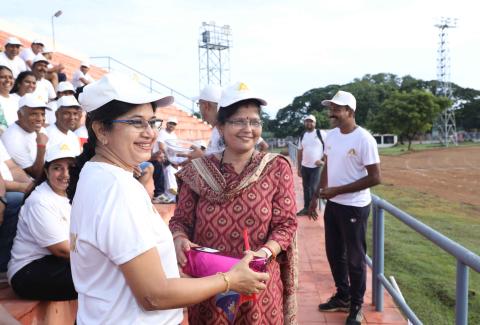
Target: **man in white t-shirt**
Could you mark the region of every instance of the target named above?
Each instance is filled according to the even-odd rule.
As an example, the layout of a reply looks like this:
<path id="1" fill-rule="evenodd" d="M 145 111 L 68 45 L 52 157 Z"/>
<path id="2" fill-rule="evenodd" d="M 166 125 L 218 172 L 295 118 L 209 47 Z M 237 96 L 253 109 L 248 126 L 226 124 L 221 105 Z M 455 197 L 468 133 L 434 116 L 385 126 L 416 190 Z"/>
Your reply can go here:
<path id="1" fill-rule="evenodd" d="M 325 243 L 327 256 L 335 283 L 337 292 L 326 302 L 319 305 L 319 311 L 349 311 L 346 324 L 361 324 L 363 317 L 362 307 L 366 284 L 366 265 L 365 261 L 367 220 L 370 212 L 371 197 L 369 188 L 380 183 L 380 162 L 376 141 L 368 131 L 357 125 L 355 121 L 356 99 L 350 92 L 338 91 L 332 99 L 322 101 L 322 105 L 329 107 L 329 117 L 333 128 L 328 134 L 325 141 L 325 165 L 321 175 L 321 180 L 316 195 L 321 198 L 328 199 L 324 213 Z M 309 212 L 313 212 L 316 208 L 317 200 L 313 200 L 310 207 Z"/>
<path id="2" fill-rule="evenodd" d="M 297 172 L 299 177 L 302 177 L 304 200 L 304 208 L 297 213 L 298 216 L 307 214 L 310 203 L 317 188 L 320 178 L 321 167 L 323 166 L 323 162 L 324 140 L 326 136 L 325 132 L 315 128 L 316 124 L 316 119 L 314 115 L 308 115 L 304 120 L 305 131 L 299 139 L 297 154 Z"/>
<path id="3" fill-rule="evenodd" d="M 167 149 L 165 141 L 171 139 L 176 140 L 177 136 L 175 133 L 175 129 L 178 123 L 177 119 L 174 117 L 169 117 L 165 128 L 161 129 L 157 137 L 157 141 L 153 150 L 152 163 L 154 166 L 154 170 L 153 177 L 155 186 L 154 195 L 152 202 L 155 203 L 174 203 L 177 192 L 177 184 L 175 174 L 178 170 L 176 166 L 178 162 L 174 161 L 166 161 L 163 163 L 159 162 L 165 158 Z M 162 158 L 158 159 L 160 152 Z"/>
<path id="4" fill-rule="evenodd" d="M 32 40 L 31 47 L 29 48 L 24 48 L 20 53 L 19 57 L 26 63 L 27 67 L 27 69 L 31 70 L 35 56 L 42 53 L 44 47 L 44 43 L 42 41 L 38 40 L 34 40 L 33 42 Z"/>
<path id="5" fill-rule="evenodd" d="M 1 139 L 9 154 L 18 165 L 28 174 L 35 179 L 40 176 L 43 170 L 46 147 L 48 140 L 48 136 L 44 133 L 45 111 L 50 109 L 32 93 L 27 93 L 19 99 L 18 121 L 12 124 L 2 135 Z"/>
<path id="6" fill-rule="evenodd" d="M 37 98 L 41 100 L 45 103 L 47 103 L 52 100 L 55 99 L 56 95 L 54 88 L 50 81 L 45 78 L 47 73 L 47 69 L 49 62 L 42 54 L 38 54 L 33 60 L 32 71 L 35 76 L 37 80 L 36 87 L 34 93 Z"/>
<path id="7" fill-rule="evenodd" d="M 58 107 L 55 113 L 56 117 L 56 122 L 46 128 L 48 139 L 48 148 L 65 143 L 69 145 L 70 149 L 76 156 L 80 154 L 80 141 L 77 135 L 73 131 L 75 128 L 81 115 L 81 106 L 75 98 L 74 96 L 62 96 L 57 102 Z"/>
<path id="8" fill-rule="evenodd" d="M 81 62 L 79 70 L 75 71 L 73 75 L 72 82 L 73 85 L 75 89 L 82 87 L 94 81 L 94 80 L 88 73 L 88 72 L 90 68 L 90 64 L 87 62 Z"/>
<path id="9" fill-rule="evenodd" d="M 13 37 L 9 37 L 5 43 L 5 51 L 0 53 L 0 64 L 8 67 L 12 72 L 14 78 L 17 78 L 18 74 L 26 70 L 27 68 L 25 62 L 19 57 L 20 49 L 22 44 L 17 38 Z"/>
<path id="10" fill-rule="evenodd" d="M 2 142 L 0 140 L 0 170 L 1 182 L 4 190 L 0 195 L 0 283 L 6 276 L 7 266 L 11 256 L 11 251 L 17 228 L 18 216 L 24 197 L 24 193 L 30 190 L 33 184 L 32 180 L 11 158 Z"/>

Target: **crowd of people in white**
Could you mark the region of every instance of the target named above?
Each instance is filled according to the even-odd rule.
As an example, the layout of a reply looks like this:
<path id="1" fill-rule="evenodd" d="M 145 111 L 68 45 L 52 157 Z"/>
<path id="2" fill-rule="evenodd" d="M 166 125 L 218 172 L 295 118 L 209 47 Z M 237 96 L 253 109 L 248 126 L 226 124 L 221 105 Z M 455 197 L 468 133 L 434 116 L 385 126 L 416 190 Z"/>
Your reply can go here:
<path id="1" fill-rule="evenodd" d="M 69 256 L 71 238 L 69 234 L 71 203 L 68 198 L 71 168 L 89 136 L 85 123 L 86 113 L 77 99 L 83 88 L 95 80 L 89 75 L 89 62 L 82 62 L 70 81 L 66 77 L 63 64 L 51 62 L 51 51 L 39 40 L 34 40 L 29 48 L 25 48 L 17 38 L 9 37 L 0 56 L 0 282 L 9 282 L 15 292 L 22 298 L 45 300 L 62 300 L 75 299 L 77 295 L 72 279 Z M 222 88 L 208 85 L 196 99 L 202 116 L 213 128 L 209 144 L 198 142 L 186 153 L 174 159 L 168 155 L 168 141 L 179 139 L 174 132 L 179 122 L 176 117 L 169 117 L 161 130 L 152 151 L 151 159 L 140 164 L 133 174 L 147 191 L 153 203 L 162 204 L 175 203 L 178 189 L 175 174 L 185 162 L 203 155 L 224 151 L 224 144 L 216 127 L 218 109 Z M 263 152 L 268 146 L 260 137 L 256 147 Z"/>
<path id="2" fill-rule="evenodd" d="M 63 262 L 68 260 L 68 254 L 57 247 L 68 247 L 69 206 L 66 190 L 54 186 L 54 182 L 69 183 L 68 167 L 62 174 L 58 170 L 60 163 L 70 164 L 82 151 L 83 144 L 89 139 L 85 123 L 86 114 L 77 99 L 83 87 L 95 81 L 89 74 L 89 62 L 82 62 L 70 81 L 66 79 L 63 64 L 51 62 L 51 51 L 39 40 L 34 40 L 27 49 L 16 37 L 8 37 L 0 54 L 0 282 L 8 281 L 19 296 L 32 299 L 69 299 L 73 297 L 73 286 L 67 286 L 67 291 L 55 292 L 55 287 L 47 279 L 52 267 L 57 271 L 61 264 L 64 271 L 60 283 L 71 283 L 70 269 L 65 267 Z M 154 203 L 174 203 L 177 189 L 174 173 L 180 168 L 176 163 L 169 162 L 165 153 L 165 140 L 177 138 L 175 131 L 178 121 L 174 116 L 166 120 L 166 127 L 159 132 L 158 141 L 153 150 L 151 160 L 139 165 L 136 176 L 148 191 Z M 37 203 L 40 192 L 49 202 L 44 209 Z M 27 281 L 23 275 L 27 269 L 37 275 Z M 52 219 L 51 211 L 61 211 Z M 56 166 L 57 170 L 48 170 Z M 65 224 L 59 226 L 59 220 Z M 25 246 L 30 253 L 25 252 Z M 33 201 L 36 206 L 32 208 Z"/>

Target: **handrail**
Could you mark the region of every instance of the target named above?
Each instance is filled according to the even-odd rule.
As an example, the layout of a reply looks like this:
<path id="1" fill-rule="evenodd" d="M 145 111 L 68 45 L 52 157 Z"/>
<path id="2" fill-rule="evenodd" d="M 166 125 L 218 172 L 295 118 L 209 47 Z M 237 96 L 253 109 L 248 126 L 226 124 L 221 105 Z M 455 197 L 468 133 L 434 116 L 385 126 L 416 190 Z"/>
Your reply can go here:
<path id="1" fill-rule="evenodd" d="M 159 81 L 154 79 L 142 72 L 112 57 L 108 56 L 95 56 L 89 58 L 92 60 L 107 60 L 107 66 L 103 67 L 108 71 L 112 71 L 112 62 L 113 62 L 143 78 L 147 79 L 148 84 L 140 83 L 147 88 L 149 88 L 151 92 L 160 92 L 152 86 L 157 85 L 167 90 L 171 95 L 175 97 L 175 102 L 185 110 L 190 113 L 194 113 L 195 101 L 191 97 L 184 94 L 170 87 Z"/>
<path id="2" fill-rule="evenodd" d="M 457 259 L 456 272 L 456 290 L 455 325 L 467 325 L 468 321 L 468 291 L 469 267 L 480 274 L 480 256 L 467 249 L 461 245 L 421 222 L 412 216 L 393 205 L 387 201 L 375 195 L 372 195 L 373 231 L 373 256 L 371 260 L 367 255 L 366 258 L 367 263 L 372 269 L 372 302 L 376 307 L 376 311 L 383 311 L 383 290 L 386 289 L 398 306 L 411 322 L 416 325 L 422 323 L 408 305 L 402 296 L 388 280 L 384 274 L 384 211 L 389 212 L 393 216 Z M 296 161 L 296 156 L 297 146 L 289 141 L 288 145 L 290 157 L 292 161 Z"/>

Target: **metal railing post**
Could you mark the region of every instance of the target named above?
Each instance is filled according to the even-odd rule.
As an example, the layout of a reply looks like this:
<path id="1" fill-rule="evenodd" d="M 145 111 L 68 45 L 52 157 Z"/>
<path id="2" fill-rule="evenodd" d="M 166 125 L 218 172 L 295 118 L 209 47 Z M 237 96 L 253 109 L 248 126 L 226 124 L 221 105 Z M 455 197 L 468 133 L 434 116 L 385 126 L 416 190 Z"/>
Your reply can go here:
<path id="1" fill-rule="evenodd" d="M 376 229 L 378 240 L 377 238 L 376 250 L 377 268 L 376 272 L 374 276 L 376 278 L 373 280 L 377 282 L 375 290 L 375 294 L 376 306 L 375 311 L 383 311 L 384 297 L 384 288 L 378 276 L 384 274 L 384 211 L 382 207 L 378 207 L 377 214 L 377 229 Z"/>
<path id="2" fill-rule="evenodd" d="M 108 58 L 108 71 L 111 72 L 111 59 L 109 55 Z"/>
<path id="3" fill-rule="evenodd" d="M 456 294 L 455 317 L 455 325 L 467 325 L 468 321 L 468 275 L 469 271 L 467 266 L 459 260 L 457 258 L 456 277 Z"/>
<path id="4" fill-rule="evenodd" d="M 377 209 L 378 207 L 374 199 L 372 207 L 372 278 L 372 304 L 375 305 L 377 304 L 376 293 L 377 282 L 378 280 L 376 276 L 378 270 L 377 261 L 377 245 L 378 247 L 377 240 L 377 222 L 378 224 Z"/>

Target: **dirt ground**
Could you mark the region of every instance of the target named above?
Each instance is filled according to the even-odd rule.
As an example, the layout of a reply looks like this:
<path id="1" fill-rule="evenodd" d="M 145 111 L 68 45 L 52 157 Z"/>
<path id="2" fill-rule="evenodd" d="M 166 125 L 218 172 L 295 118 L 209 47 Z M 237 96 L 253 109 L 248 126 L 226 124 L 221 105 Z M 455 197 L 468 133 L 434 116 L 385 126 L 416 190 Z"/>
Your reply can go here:
<path id="1" fill-rule="evenodd" d="M 412 188 L 422 192 L 433 194 L 451 201 L 464 203 L 473 205 L 480 208 L 480 146 L 473 147 L 462 147 L 428 150 L 410 153 L 398 156 L 381 156 L 381 166 L 383 179 L 383 183 L 398 186 Z"/>

